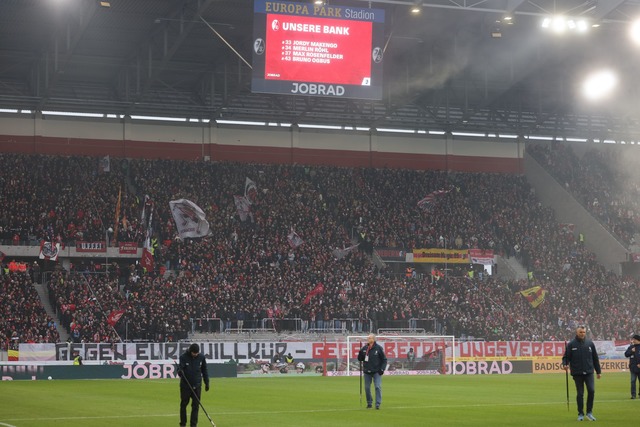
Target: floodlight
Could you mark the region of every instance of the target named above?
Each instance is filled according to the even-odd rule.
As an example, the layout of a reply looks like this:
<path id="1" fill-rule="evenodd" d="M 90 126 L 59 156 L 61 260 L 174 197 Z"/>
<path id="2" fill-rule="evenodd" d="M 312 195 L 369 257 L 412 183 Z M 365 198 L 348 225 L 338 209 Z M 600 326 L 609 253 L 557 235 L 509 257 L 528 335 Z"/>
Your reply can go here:
<path id="1" fill-rule="evenodd" d="M 577 31 L 580 32 L 586 32 L 588 29 L 588 25 L 587 21 L 583 20 L 580 20 L 576 22 L 577 27 Z"/>
<path id="2" fill-rule="evenodd" d="M 556 16 L 555 18 L 554 16 L 552 23 L 552 27 L 553 31 L 559 34 L 564 32 L 567 28 L 567 24 L 565 18 L 561 16 Z"/>
<path id="3" fill-rule="evenodd" d="M 629 34 L 631 38 L 634 43 L 640 45 L 640 18 L 632 23 L 629 30 Z"/>
<path id="4" fill-rule="evenodd" d="M 412 14 L 417 15 L 415 14 L 420 14 L 422 9 L 421 0 L 416 0 L 410 10 Z"/>
<path id="5" fill-rule="evenodd" d="M 617 84 L 617 76 L 612 70 L 601 70 L 590 75 L 586 78 L 583 84 L 583 93 L 586 98 L 595 101 L 605 98 L 612 92 Z"/>

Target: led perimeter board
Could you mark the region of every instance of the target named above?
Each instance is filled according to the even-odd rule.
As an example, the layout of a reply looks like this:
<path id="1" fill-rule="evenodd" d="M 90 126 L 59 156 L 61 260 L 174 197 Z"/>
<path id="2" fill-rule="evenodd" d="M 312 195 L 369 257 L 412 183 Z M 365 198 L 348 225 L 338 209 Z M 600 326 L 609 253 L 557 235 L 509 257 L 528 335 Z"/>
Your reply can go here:
<path id="1" fill-rule="evenodd" d="M 382 99 L 383 52 L 384 42 L 384 10 L 280 1 L 254 0 L 254 27 L 252 92 L 264 93 L 353 98 L 378 100 Z"/>

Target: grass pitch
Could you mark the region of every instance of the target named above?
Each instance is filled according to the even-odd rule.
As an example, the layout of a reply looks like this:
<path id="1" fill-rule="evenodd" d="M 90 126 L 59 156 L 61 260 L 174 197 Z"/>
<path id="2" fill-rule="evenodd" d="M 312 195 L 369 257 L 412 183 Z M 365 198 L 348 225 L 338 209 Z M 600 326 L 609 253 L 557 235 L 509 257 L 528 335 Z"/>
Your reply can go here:
<path id="1" fill-rule="evenodd" d="M 213 379 L 211 392 L 203 393 L 203 404 L 218 426 L 272 426 L 276 427 L 337 426 L 399 426 L 519 426 L 565 426 L 576 422 L 575 387 L 569 378 L 570 408 L 567 412 L 564 374 L 532 375 L 528 373 L 515 375 L 383 377 L 383 404 L 380 411 L 365 409 L 366 399 L 360 407 L 358 377 L 344 378 L 273 376 L 257 378 Z M 178 380 L 54 380 L 50 381 L 0 381 L 0 426 L 33 427 L 62 426 L 178 426 L 179 387 Z M 596 400 L 594 413 L 600 425 L 617 426 L 633 423 L 640 408 L 640 400 L 630 400 L 628 373 L 604 374 L 602 380 L 596 380 Z M 209 422 L 200 410 L 199 426 L 208 426 Z"/>

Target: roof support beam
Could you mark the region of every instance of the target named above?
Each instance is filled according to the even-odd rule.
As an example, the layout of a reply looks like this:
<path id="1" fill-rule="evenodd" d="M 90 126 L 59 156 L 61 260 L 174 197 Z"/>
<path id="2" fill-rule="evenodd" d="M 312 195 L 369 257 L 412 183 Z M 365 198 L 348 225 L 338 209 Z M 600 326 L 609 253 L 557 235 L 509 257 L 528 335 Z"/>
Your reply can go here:
<path id="1" fill-rule="evenodd" d="M 39 67 L 40 63 L 44 61 L 45 83 L 44 92 L 37 106 L 37 110 L 42 110 L 50 97 L 53 89 L 56 85 L 71 59 L 78 44 L 83 37 L 98 8 L 97 2 L 84 2 L 87 6 L 79 10 L 77 28 L 72 29 L 71 23 L 67 23 L 65 31 L 61 31 L 54 36 L 52 49 L 45 51 L 35 67 Z M 64 53 L 60 56 L 60 39 L 64 39 L 65 48 Z M 50 57 L 53 61 L 53 65 L 49 65 Z"/>
<path id="2" fill-rule="evenodd" d="M 198 2 L 198 7 L 191 17 L 183 20 L 181 18 L 179 33 L 177 37 L 165 52 L 159 64 L 154 65 L 152 59 L 152 52 L 153 48 L 151 42 L 148 46 L 149 66 L 148 75 L 141 89 L 137 95 L 135 103 L 130 104 L 127 114 L 134 108 L 136 103 L 142 100 L 152 85 L 159 77 L 187 37 L 191 30 L 197 25 L 201 25 L 198 19 L 209 7 L 214 0 L 206 0 L 202 2 Z"/>
<path id="3" fill-rule="evenodd" d="M 623 0 L 599 0 L 592 15 L 592 17 L 595 21 L 599 21 L 605 18 L 613 11 L 625 1 Z"/>

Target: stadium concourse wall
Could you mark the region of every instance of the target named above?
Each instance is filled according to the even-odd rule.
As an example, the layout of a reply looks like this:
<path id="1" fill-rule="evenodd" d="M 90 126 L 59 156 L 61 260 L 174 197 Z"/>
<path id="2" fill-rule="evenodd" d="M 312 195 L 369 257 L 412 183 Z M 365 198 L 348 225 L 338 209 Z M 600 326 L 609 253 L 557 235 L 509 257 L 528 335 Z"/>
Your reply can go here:
<path id="1" fill-rule="evenodd" d="M 101 378 L 146 379 L 175 378 L 175 359 L 189 347 L 190 343 L 145 343 L 20 344 L 18 354 L 14 361 L 0 362 L 0 375 L 3 380 L 28 379 Z M 555 373 L 561 372 L 561 358 L 564 352 L 565 343 L 561 341 L 534 342 L 528 341 L 456 341 L 455 346 L 447 346 L 444 342 L 409 338 L 398 341 L 381 342 L 389 361 L 388 375 L 491 375 Z M 212 376 L 220 377 L 280 375 L 313 375 L 344 376 L 347 356 L 354 361 L 361 344 L 354 342 L 349 345 L 343 340 L 329 341 L 325 339 L 261 341 L 251 341 L 240 338 L 236 341 L 203 341 L 198 343 L 202 352 L 209 361 Z M 623 354 L 629 342 L 595 341 L 603 372 L 624 372 L 628 370 L 628 362 Z M 428 367 L 428 361 L 443 355 L 445 364 L 440 370 Z M 73 355 L 77 352 L 84 358 L 84 367 L 72 366 Z M 415 349 L 415 364 L 409 363 L 406 356 L 409 348 Z M 274 360 L 278 354 L 282 359 L 289 353 L 293 359 L 292 364 Z"/>
<path id="2" fill-rule="evenodd" d="M 191 122 L 170 123 L 126 118 L 85 118 L 37 114 L 0 114 L 0 152 L 35 154 L 105 156 L 129 158 L 201 160 L 285 164 L 326 165 L 349 167 L 403 168 L 425 170 L 444 170 L 468 172 L 497 172 L 523 174 L 524 144 L 518 139 L 498 138 L 471 138 L 462 136 L 422 134 L 405 134 L 370 131 L 328 130 L 275 126 L 234 126 L 215 123 Z"/>

